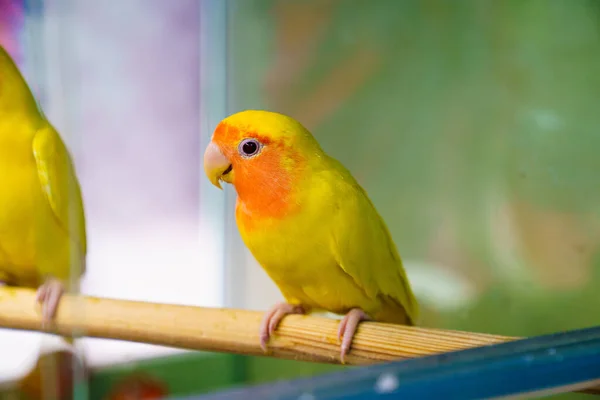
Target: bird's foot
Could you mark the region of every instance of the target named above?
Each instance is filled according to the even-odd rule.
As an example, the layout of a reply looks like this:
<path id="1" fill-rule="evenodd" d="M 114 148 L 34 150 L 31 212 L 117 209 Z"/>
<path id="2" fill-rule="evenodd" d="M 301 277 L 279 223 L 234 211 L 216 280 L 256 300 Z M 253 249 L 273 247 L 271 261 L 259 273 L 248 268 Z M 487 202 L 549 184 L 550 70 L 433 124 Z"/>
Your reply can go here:
<path id="1" fill-rule="evenodd" d="M 268 311 L 265 314 L 260 326 L 260 344 L 263 351 L 267 352 L 267 343 L 271 335 L 273 334 L 281 320 L 287 315 L 292 314 L 303 314 L 307 311 L 301 306 L 282 302 L 275 305 Z"/>
<path id="2" fill-rule="evenodd" d="M 358 308 L 352 309 L 344 316 L 339 325 L 338 334 L 338 338 L 341 342 L 341 349 L 340 360 L 342 364 L 344 364 L 346 356 L 351 346 L 352 341 L 357 329 L 358 325 L 361 321 L 366 321 L 371 320 L 371 317 L 362 310 Z"/>
<path id="3" fill-rule="evenodd" d="M 55 279 L 49 279 L 37 289 L 36 302 L 42 306 L 42 321 L 44 326 L 48 324 L 55 316 L 61 298 L 65 291 L 63 283 Z"/>

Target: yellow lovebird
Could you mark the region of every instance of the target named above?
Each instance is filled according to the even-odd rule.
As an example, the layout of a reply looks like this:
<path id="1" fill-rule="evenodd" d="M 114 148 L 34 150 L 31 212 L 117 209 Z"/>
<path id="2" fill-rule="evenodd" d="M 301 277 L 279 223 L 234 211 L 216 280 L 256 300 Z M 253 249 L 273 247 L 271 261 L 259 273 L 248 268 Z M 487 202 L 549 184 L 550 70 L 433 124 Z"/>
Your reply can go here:
<path id="1" fill-rule="evenodd" d="M 410 286 L 400 257 L 386 225 L 363 189 L 343 165 L 325 153 L 311 133 L 298 122 L 288 116 L 268 111 L 247 110 L 231 115 L 219 123 L 205 152 L 204 167 L 206 175 L 215 186 L 221 188 L 220 181 L 233 184 L 237 192 L 236 221 L 243 240 L 255 258 L 282 292 L 287 302 L 277 304 L 265 314 L 260 330 L 261 347 L 265 350 L 269 338 L 284 315 L 323 311 L 345 314 L 339 325 L 338 338 L 341 342 L 340 360 L 344 361 L 359 323 L 366 320 L 413 325 L 418 316 L 418 304 Z"/>
<path id="2" fill-rule="evenodd" d="M 5 285 L 37 288 L 37 301 L 42 307 L 42 322 L 49 322 L 54 316 L 63 292 L 69 289 L 70 276 L 78 277 L 85 272 L 86 232 L 82 195 L 71 158 L 61 138 L 39 108 L 27 84 L 13 61 L 4 49 L 0 47 L 0 182 L 2 186 L 0 193 L 0 279 Z"/>

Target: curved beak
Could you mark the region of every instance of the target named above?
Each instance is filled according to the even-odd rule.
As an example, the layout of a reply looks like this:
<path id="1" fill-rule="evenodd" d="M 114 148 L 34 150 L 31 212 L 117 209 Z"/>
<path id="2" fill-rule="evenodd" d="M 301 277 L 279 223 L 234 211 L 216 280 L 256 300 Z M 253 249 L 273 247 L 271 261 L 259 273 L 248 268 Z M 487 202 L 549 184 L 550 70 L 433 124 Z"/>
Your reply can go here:
<path id="1" fill-rule="evenodd" d="M 232 165 L 228 158 L 223 154 L 218 146 L 212 142 L 207 147 L 204 156 L 204 169 L 206 175 L 212 184 L 221 189 L 220 181 L 223 175 L 230 172 Z"/>

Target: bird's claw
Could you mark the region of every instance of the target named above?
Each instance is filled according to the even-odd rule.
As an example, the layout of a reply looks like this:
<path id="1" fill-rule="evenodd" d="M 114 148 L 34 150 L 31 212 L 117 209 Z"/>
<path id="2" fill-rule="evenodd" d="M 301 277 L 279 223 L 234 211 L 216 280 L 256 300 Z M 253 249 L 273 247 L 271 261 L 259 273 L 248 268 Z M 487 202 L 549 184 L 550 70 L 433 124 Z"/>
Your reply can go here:
<path id="1" fill-rule="evenodd" d="M 371 320 L 371 317 L 362 310 L 358 308 L 354 308 L 347 313 L 340 322 L 338 330 L 338 341 L 341 341 L 341 347 L 340 360 L 343 365 L 345 362 L 345 357 L 349 351 L 358 326 L 361 321 L 366 321 Z"/>
<path id="2" fill-rule="evenodd" d="M 50 279 L 38 288 L 36 296 L 36 301 L 42 308 L 42 323 L 44 327 L 54 318 L 61 298 L 65 291 L 63 283 L 55 279 Z"/>
<path id="3" fill-rule="evenodd" d="M 305 309 L 299 305 L 294 305 L 287 303 L 278 303 L 272 307 L 269 311 L 266 312 L 261 323 L 259 332 L 260 340 L 260 345 L 265 354 L 267 351 L 267 344 L 271 336 L 275 331 L 279 323 L 286 315 L 293 314 L 305 314 Z"/>

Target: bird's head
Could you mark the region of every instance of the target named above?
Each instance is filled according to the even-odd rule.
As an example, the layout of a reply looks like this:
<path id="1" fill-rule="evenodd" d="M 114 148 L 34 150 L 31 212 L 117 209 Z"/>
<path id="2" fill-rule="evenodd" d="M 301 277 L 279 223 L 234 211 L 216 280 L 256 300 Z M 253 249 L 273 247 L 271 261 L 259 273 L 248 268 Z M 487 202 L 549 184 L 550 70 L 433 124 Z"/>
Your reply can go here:
<path id="1" fill-rule="evenodd" d="M 314 163 L 313 159 L 322 157 L 322 150 L 310 132 L 294 119 L 278 113 L 255 110 L 248 110 L 231 115 L 220 122 L 216 128 L 204 155 L 204 167 L 207 177 L 216 187 L 221 188 L 220 181 L 233 184 L 241 200 L 262 207 L 278 207 L 275 196 L 287 202 L 296 183 L 307 167 Z"/>

